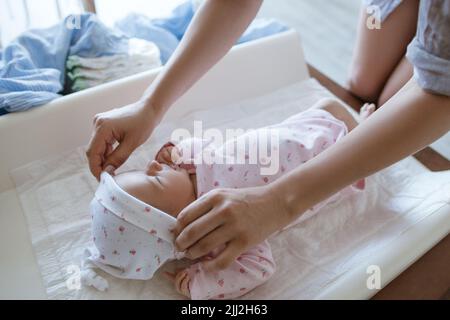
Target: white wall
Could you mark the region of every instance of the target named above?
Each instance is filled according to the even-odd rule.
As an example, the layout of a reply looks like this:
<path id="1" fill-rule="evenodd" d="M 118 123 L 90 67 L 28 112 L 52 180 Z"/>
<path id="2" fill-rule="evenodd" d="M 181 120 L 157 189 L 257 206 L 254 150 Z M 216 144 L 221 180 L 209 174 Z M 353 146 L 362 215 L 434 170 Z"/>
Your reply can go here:
<path id="1" fill-rule="evenodd" d="M 82 12 L 82 6 L 79 0 L 0 0 L 0 13 L 1 35 L 1 39 L 3 46 L 22 32 L 29 28 L 42 28 L 50 26 L 58 22 L 60 18 L 72 13 L 78 13 Z"/>

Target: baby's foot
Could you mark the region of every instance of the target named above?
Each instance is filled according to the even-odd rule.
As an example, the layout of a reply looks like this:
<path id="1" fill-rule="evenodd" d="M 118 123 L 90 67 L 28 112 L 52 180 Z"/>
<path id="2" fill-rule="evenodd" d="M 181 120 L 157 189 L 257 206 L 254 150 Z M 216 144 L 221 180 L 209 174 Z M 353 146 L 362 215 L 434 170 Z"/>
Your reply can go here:
<path id="1" fill-rule="evenodd" d="M 373 104 L 365 103 L 361 109 L 360 110 L 360 117 L 361 121 L 362 121 L 366 120 L 369 116 L 375 112 L 376 108 L 375 104 Z"/>

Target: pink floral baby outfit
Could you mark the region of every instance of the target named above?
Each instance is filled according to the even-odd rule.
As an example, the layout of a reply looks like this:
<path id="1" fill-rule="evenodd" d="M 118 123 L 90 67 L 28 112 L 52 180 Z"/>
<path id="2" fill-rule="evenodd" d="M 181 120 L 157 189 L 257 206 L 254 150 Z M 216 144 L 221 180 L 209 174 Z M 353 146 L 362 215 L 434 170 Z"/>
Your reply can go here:
<path id="1" fill-rule="evenodd" d="M 179 151 L 181 156 L 180 166 L 189 169 L 190 173 L 195 173 L 197 180 L 197 193 L 199 197 L 211 190 L 218 188 L 240 188 L 261 186 L 272 182 L 308 161 L 335 143 L 347 134 L 347 128 L 345 124 L 323 109 L 311 109 L 295 115 L 278 124 L 251 131 L 216 147 L 212 141 L 193 138 L 166 144 L 175 145 Z M 192 299 L 227 299 L 239 297 L 267 281 L 275 271 L 275 265 L 269 244 L 266 241 L 250 249 L 237 258 L 228 269 L 211 274 L 203 269 L 201 263 L 194 263 L 187 270 L 191 280 L 189 288 Z M 260 146 L 261 138 L 275 136 L 277 140 L 265 139 L 267 148 L 277 155 L 272 161 L 277 161 L 278 170 L 270 175 L 263 174 L 261 169 L 264 165 L 250 161 L 253 156 L 250 152 L 255 145 Z M 302 215 L 294 224 L 311 216 L 326 204 L 336 200 L 343 194 L 364 188 L 364 181 L 360 181 L 354 186 L 346 188 L 339 193 L 312 208 Z M 211 155 L 222 155 L 220 163 L 210 163 Z M 243 159 L 244 163 L 237 161 L 237 154 Z M 270 154 L 266 152 L 263 157 L 269 158 Z M 262 159 L 267 164 L 268 159 Z"/>

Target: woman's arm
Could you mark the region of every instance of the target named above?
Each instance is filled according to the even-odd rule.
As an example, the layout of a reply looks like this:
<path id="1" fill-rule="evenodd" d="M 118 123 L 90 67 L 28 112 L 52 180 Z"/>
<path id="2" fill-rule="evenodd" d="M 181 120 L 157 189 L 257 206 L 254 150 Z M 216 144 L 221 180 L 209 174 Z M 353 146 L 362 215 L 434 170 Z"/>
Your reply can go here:
<path id="1" fill-rule="evenodd" d="M 180 44 L 163 70 L 138 102 L 128 106 L 96 115 L 94 122 L 94 133 L 88 148 L 87 155 L 91 172 L 98 178 L 102 170 L 112 171 L 120 167 L 137 147 L 147 140 L 154 128 L 159 122 L 168 108 L 228 52 L 256 15 L 263 0 L 208 0 L 201 6 L 190 25 Z M 114 142 L 119 142 L 117 148 L 113 150 Z"/>
<path id="2" fill-rule="evenodd" d="M 393 164 L 402 159 L 417 152 L 427 146 L 450 130 L 450 97 L 436 95 L 427 92 L 420 88 L 414 80 L 410 80 L 399 92 L 377 111 L 339 142 L 285 178 L 275 182 L 274 188 L 284 200 L 288 211 L 294 218 L 301 212 L 328 197 L 356 180 L 366 177 Z M 299 186 L 292 189 L 292 185 Z"/>
<path id="3" fill-rule="evenodd" d="M 179 46 L 162 72 L 146 92 L 143 98 L 149 107 L 156 108 L 161 115 L 214 65 L 223 57 L 236 42 L 256 15 L 263 0 L 211 0 L 206 2 L 199 9 Z"/>
<path id="4" fill-rule="evenodd" d="M 204 196 L 183 210 L 178 217 L 176 232 L 176 244 L 179 250 L 187 250 L 187 255 L 192 258 L 197 258 L 226 243 L 227 247 L 216 259 L 205 262 L 207 268 L 214 270 L 225 268 L 241 253 L 249 247 L 259 243 L 275 232 L 296 219 L 309 208 L 357 180 L 368 176 L 412 154 L 428 145 L 450 130 L 450 98 L 426 93 L 412 79 L 403 89 L 370 117 L 337 143 L 310 161 L 268 186 L 238 190 L 224 189 L 215 190 Z"/>

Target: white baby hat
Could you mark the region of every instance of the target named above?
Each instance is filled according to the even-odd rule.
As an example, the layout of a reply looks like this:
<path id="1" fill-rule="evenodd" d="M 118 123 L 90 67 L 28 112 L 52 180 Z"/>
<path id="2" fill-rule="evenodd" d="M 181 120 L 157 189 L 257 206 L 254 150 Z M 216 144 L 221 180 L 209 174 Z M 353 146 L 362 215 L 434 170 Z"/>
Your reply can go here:
<path id="1" fill-rule="evenodd" d="M 90 205 L 92 217 L 92 233 L 94 245 L 85 251 L 86 259 L 83 281 L 87 285 L 91 285 L 100 290 L 105 290 L 105 280 L 92 272 L 92 265 L 118 278 L 146 280 L 150 279 L 159 267 L 169 260 L 183 258 L 183 253 L 177 252 L 174 246 L 174 237 L 170 231 L 174 226 L 176 222 L 175 218 L 143 202 L 127 193 L 117 185 L 114 179 L 104 171 L 101 175 L 100 184 Z"/>

